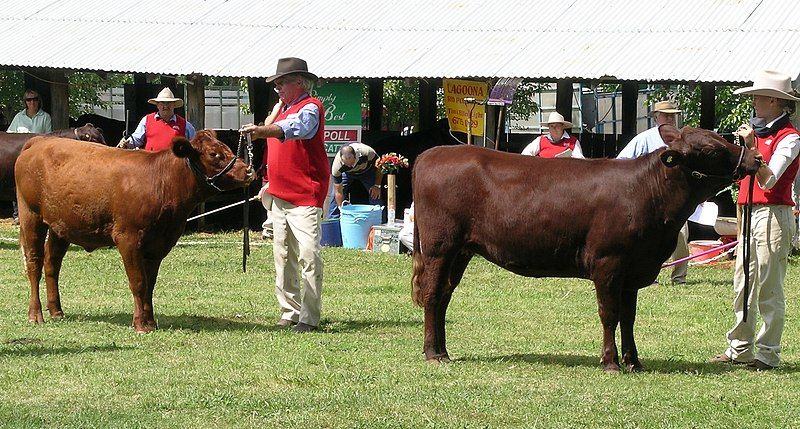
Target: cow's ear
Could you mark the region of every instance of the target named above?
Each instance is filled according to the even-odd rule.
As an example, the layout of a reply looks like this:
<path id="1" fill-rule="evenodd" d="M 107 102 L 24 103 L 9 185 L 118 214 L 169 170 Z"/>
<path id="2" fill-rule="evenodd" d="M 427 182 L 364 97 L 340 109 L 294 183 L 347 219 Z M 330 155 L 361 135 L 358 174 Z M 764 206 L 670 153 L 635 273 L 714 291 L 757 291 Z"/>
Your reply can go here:
<path id="1" fill-rule="evenodd" d="M 659 126 L 658 130 L 661 137 L 664 142 L 669 146 L 671 146 L 671 143 L 681 138 L 681 132 L 675 127 L 668 124 L 664 124 Z"/>
<path id="2" fill-rule="evenodd" d="M 660 156 L 662 163 L 666 166 L 671 168 L 676 166 L 683 162 L 683 156 L 680 152 L 670 149 L 665 150 Z"/>
<path id="3" fill-rule="evenodd" d="M 189 140 L 184 137 L 178 136 L 173 138 L 172 143 L 172 150 L 175 155 L 180 158 L 185 158 L 189 156 L 194 150 Z"/>

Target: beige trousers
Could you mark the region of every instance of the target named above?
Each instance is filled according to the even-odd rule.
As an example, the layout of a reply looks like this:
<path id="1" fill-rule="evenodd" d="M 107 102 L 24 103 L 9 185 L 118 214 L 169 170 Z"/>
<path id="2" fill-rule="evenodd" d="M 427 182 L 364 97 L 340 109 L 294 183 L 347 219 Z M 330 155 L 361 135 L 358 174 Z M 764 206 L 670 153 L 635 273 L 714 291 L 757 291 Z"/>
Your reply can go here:
<path id="1" fill-rule="evenodd" d="M 318 327 L 320 321 L 323 274 L 323 263 L 320 244 L 322 213 L 322 208 L 307 206 L 296 206 L 278 198 L 273 198 L 272 210 L 273 232 L 273 250 L 276 273 L 276 296 L 282 312 L 281 318 Z M 303 286 L 302 297 L 300 285 L 301 280 Z"/>
<path id="2" fill-rule="evenodd" d="M 771 366 L 778 366 L 780 362 L 780 342 L 785 320 L 785 303 L 783 287 L 791 244 L 796 227 L 790 206 L 766 205 L 753 205 L 750 259 L 750 288 L 748 297 L 744 296 L 744 265 L 742 248 L 738 250 L 734 276 L 734 300 L 735 324 L 727 334 L 729 345 L 726 355 L 736 360 L 745 361 L 757 359 Z M 746 322 L 742 321 L 743 316 L 742 307 L 745 297 L 748 304 L 748 317 Z M 762 325 L 757 335 L 755 333 L 756 320 L 760 312 Z M 754 344 L 758 353 L 753 353 Z M 740 243 L 743 237 L 739 235 Z"/>
<path id="3" fill-rule="evenodd" d="M 671 257 L 672 261 L 684 258 L 689 256 L 688 239 L 689 232 L 688 229 L 688 223 L 685 223 L 679 232 L 678 239 L 675 249 Z M 673 283 L 685 283 L 688 270 L 688 261 L 675 265 L 671 274 L 671 279 Z"/>

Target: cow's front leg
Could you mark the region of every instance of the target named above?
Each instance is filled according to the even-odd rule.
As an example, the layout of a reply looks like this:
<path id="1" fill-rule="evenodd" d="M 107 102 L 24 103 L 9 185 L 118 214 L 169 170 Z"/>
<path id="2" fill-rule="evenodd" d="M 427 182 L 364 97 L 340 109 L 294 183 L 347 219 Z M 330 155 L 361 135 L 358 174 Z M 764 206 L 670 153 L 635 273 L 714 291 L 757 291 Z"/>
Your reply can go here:
<path id="1" fill-rule="evenodd" d="M 618 350 L 616 345 L 615 336 L 616 328 L 619 322 L 619 291 L 607 284 L 601 284 L 596 281 L 596 292 L 598 304 L 598 310 L 603 330 L 603 344 L 601 356 L 601 364 L 606 372 L 619 372 L 620 370 L 618 355 Z"/>
<path id="2" fill-rule="evenodd" d="M 148 284 L 145 263 L 141 250 L 135 237 L 131 238 L 125 237 L 117 242 L 118 249 L 122 257 L 134 303 L 133 322 L 133 326 L 136 333 L 147 333 L 152 332 L 155 328 L 155 324 L 150 319 L 145 308 L 145 303 L 147 302 Z"/>
<path id="3" fill-rule="evenodd" d="M 26 272 L 30 285 L 30 292 L 28 318 L 31 323 L 44 323 L 40 297 L 40 282 L 43 268 L 44 254 L 44 248 L 47 230 L 46 226 L 42 221 L 41 217 L 30 211 L 21 198 L 19 207 L 20 213 L 20 241 L 24 256 Z"/>
<path id="4" fill-rule="evenodd" d="M 622 357 L 622 361 L 626 369 L 632 372 L 641 371 L 643 368 L 638 357 L 638 353 L 634 338 L 634 325 L 636 313 L 638 290 L 623 290 L 621 294 L 621 317 L 620 322 Z"/>
<path id="5" fill-rule="evenodd" d="M 159 270 L 162 259 L 145 259 L 146 276 L 147 284 L 147 291 L 145 295 L 145 299 L 143 304 L 146 320 L 143 322 L 151 327 L 156 330 L 157 324 L 154 317 L 153 300 L 153 293 Z"/>

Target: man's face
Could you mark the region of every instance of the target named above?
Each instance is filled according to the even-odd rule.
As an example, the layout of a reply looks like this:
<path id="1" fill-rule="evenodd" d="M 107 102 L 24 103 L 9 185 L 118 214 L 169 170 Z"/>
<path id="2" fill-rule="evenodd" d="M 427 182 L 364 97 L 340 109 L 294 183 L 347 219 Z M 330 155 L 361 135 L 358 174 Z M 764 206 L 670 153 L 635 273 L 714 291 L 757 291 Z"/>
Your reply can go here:
<path id="1" fill-rule="evenodd" d="M 300 77 L 295 74 L 290 74 L 279 78 L 274 81 L 275 89 L 282 101 L 287 104 L 293 101 L 306 91 L 302 86 Z"/>
<path id="2" fill-rule="evenodd" d="M 158 109 L 159 115 L 163 120 L 169 120 L 174 114 L 175 106 L 175 102 L 166 102 L 160 101 L 156 104 Z"/>
<path id="3" fill-rule="evenodd" d="M 550 134 L 553 138 L 555 140 L 557 140 L 561 139 L 564 133 L 565 128 L 563 123 L 551 123 L 549 124 L 548 125 L 548 130 Z"/>
<path id="4" fill-rule="evenodd" d="M 342 157 L 342 163 L 351 168 L 352 168 L 356 165 L 357 161 L 356 156 L 351 156 L 345 155 L 343 156 Z"/>
<path id="5" fill-rule="evenodd" d="M 669 124 L 667 125 L 677 126 L 677 114 L 673 113 L 656 112 L 655 117 L 657 125 L 662 125 Z"/>

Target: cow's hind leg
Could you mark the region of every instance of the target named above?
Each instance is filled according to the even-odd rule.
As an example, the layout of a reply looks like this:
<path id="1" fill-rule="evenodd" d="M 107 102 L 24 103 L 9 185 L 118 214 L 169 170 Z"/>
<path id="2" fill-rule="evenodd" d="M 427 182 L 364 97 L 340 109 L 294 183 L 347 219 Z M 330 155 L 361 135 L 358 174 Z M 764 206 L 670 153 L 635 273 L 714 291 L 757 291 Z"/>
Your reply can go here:
<path id="1" fill-rule="evenodd" d="M 45 278 L 47 289 L 48 305 L 47 305 L 50 315 L 53 319 L 61 319 L 64 315 L 61 305 L 58 281 L 59 281 L 59 275 L 63 260 L 69 245 L 67 241 L 60 238 L 50 231 L 45 245 L 44 260 L 44 266 Z"/>
<path id="2" fill-rule="evenodd" d="M 620 327 L 621 334 L 622 362 L 626 369 L 632 372 L 639 371 L 643 369 L 638 357 L 638 353 L 634 338 L 634 325 L 636 314 L 636 310 L 638 290 L 635 289 L 622 291 Z"/>
<path id="3" fill-rule="evenodd" d="M 455 289 L 460 282 L 465 271 L 472 257 L 472 253 L 462 253 L 457 255 L 450 265 L 448 281 L 443 290 L 436 313 L 435 319 L 437 346 L 437 353 L 444 358 L 440 359 L 449 361 L 449 355 L 446 346 L 445 323 L 447 309 Z"/>
<path id="4" fill-rule="evenodd" d="M 39 286 L 42 273 L 44 257 L 44 245 L 47 232 L 47 228 L 40 215 L 33 212 L 29 209 L 21 198 L 19 204 L 20 230 L 20 244 L 24 254 L 26 273 L 29 280 L 30 286 L 29 308 L 28 315 L 29 321 L 35 323 L 43 323 L 44 321 L 39 294 Z"/>

